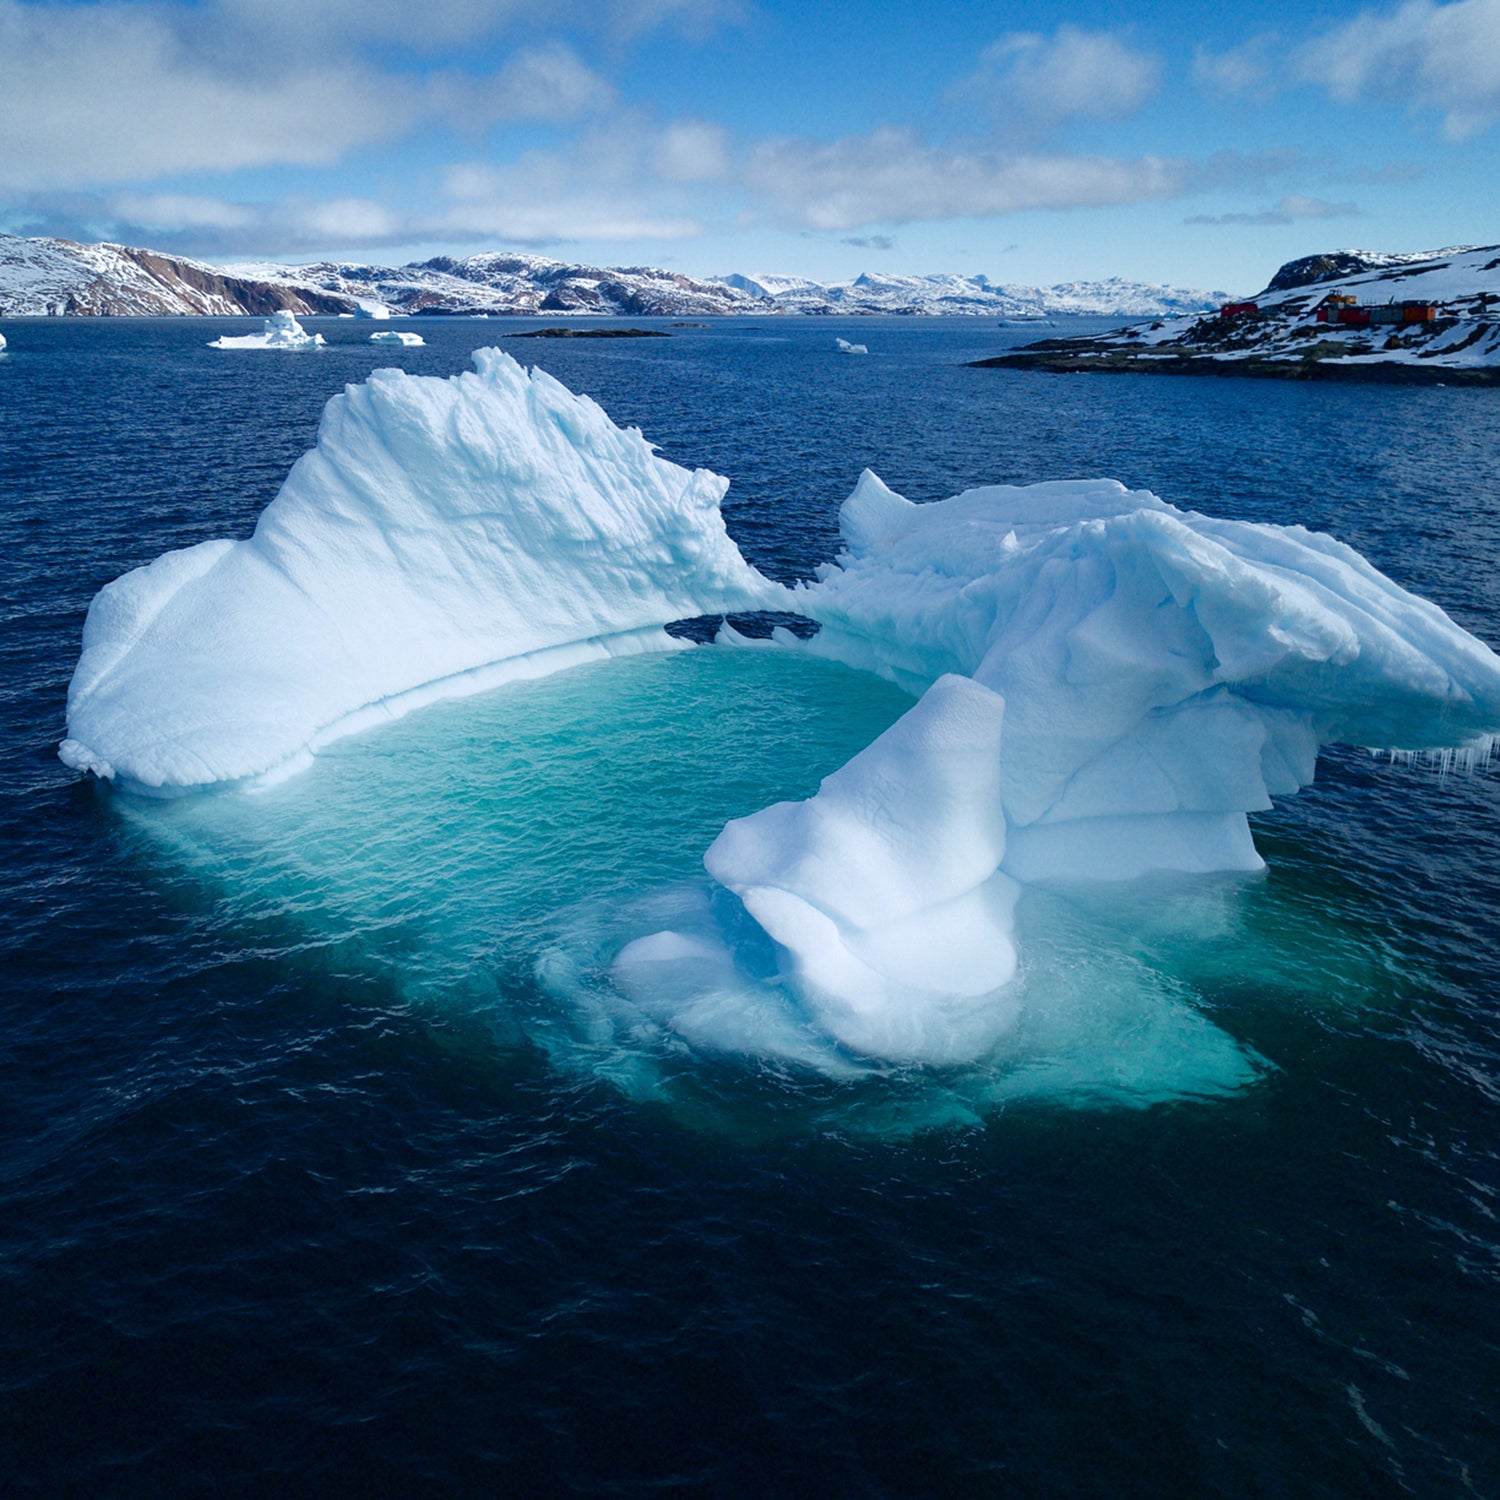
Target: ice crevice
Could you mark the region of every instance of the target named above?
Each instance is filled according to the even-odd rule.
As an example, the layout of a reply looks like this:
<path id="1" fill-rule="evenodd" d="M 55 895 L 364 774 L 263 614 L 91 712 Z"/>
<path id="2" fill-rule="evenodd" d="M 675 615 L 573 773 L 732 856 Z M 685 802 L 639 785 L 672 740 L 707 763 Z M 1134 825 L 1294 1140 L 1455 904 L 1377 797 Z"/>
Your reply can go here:
<path id="1" fill-rule="evenodd" d="M 329 402 L 314 450 L 300 460 L 249 538 L 173 552 L 105 587 L 91 606 L 68 704 L 67 764 L 137 787 L 175 793 L 292 773 L 330 740 L 443 697 L 617 653 L 680 648 L 664 626 L 687 618 L 761 611 L 801 615 L 821 626 L 810 640 L 778 627 L 769 645 L 826 656 L 891 679 L 914 694 L 913 708 L 802 801 L 776 804 L 729 823 L 705 853 L 705 870 L 775 945 L 778 983 L 818 1034 L 859 1057 L 948 1065 L 984 1056 L 1020 1021 L 1028 982 L 1016 914 L 1028 888 L 1262 869 L 1246 816 L 1312 782 L 1320 746 L 1343 743 L 1460 762 L 1487 756 L 1500 727 L 1500 658 L 1436 607 L 1402 589 L 1350 548 L 1319 532 L 1205 517 L 1104 478 L 979 488 L 936 503 L 913 505 L 866 470 L 840 512 L 841 553 L 792 590 L 757 573 L 727 535 L 719 508 L 728 481 L 661 460 L 638 431 L 618 429 L 597 405 L 495 350 L 479 350 L 473 371 L 446 381 L 383 370 Z M 730 930 L 706 923 L 642 933 L 615 954 L 610 981 L 657 1011 L 747 979 Z M 717 639 L 745 643 L 726 619 Z"/>

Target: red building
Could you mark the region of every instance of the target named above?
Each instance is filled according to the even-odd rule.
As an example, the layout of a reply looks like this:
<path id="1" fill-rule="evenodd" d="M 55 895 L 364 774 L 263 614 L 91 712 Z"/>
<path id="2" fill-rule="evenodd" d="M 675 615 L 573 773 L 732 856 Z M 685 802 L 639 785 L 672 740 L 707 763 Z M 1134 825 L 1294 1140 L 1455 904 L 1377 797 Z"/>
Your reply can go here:
<path id="1" fill-rule="evenodd" d="M 1241 302 L 1227 302 L 1220 307 L 1218 315 L 1221 319 L 1229 319 L 1246 315 L 1252 315 L 1258 313 L 1258 304 L 1253 301 L 1243 301 Z"/>
<path id="2" fill-rule="evenodd" d="M 1347 294 L 1331 294 L 1314 311 L 1318 322 L 1360 326 L 1372 324 L 1408 324 L 1434 321 L 1439 313 L 1436 305 L 1416 300 L 1396 301 L 1370 306 L 1360 306 L 1354 296 Z"/>

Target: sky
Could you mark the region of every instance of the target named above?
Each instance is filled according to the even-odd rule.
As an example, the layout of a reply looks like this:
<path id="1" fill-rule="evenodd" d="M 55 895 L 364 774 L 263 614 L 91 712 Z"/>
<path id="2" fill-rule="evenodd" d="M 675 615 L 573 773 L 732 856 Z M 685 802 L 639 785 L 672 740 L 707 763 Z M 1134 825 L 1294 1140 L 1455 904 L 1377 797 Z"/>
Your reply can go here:
<path id="1" fill-rule="evenodd" d="M 1399 0 L 1396 4 L 1063 0 L 1059 3 L 729 0 L 0 0 L 0 232 L 138 244 L 213 261 L 342 259 L 397 264 L 439 255 L 515 249 L 593 265 L 656 265 L 694 276 L 771 273 L 834 281 L 868 273 L 952 273 L 1039 285 L 1112 276 L 1247 294 L 1288 259 L 1338 247 L 1407 251 L 1500 240 L 1500 0 Z"/>

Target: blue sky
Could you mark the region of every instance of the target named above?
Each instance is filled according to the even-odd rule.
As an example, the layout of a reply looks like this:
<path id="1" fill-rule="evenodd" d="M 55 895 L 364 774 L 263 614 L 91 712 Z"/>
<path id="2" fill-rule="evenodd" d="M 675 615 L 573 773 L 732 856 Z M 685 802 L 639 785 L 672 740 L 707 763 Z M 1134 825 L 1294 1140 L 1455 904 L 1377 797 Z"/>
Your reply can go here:
<path id="1" fill-rule="evenodd" d="M 1213 6 L 1179 3 L 795 4 L 765 0 L 0 0 L 0 230 L 118 240 L 219 260 L 344 258 L 386 262 L 514 248 L 599 265 L 655 264 L 697 275 L 742 271 L 843 279 L 862 271 L 953 272 L 1041 284 L 1111 275 L 1249 292 L 1292 256 L 1345 245 L 1400 251 L 1500 240 L 1494 207 L 1500 135 L 1500 0 Z"/>

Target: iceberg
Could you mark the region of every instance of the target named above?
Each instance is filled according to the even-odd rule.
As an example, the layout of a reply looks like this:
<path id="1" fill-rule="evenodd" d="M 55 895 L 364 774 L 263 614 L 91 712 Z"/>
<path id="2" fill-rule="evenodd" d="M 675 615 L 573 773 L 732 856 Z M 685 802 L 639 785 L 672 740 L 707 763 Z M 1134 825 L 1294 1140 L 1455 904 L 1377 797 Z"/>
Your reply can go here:
<path id="1" fill-rule="evenodd" d="M 0 335 L 0 352 L 4 352 L 6 349 L 6 341 L 3 335 Z"/>
<path id="2" fill-rule="evenodd" d="M 384 330 L 370 335 L 370 342 L 388 344 L 393 344 L 408 347 L 420 347 L 424 345 L 424 339 L 419 335 L 414 333 L 391 330 Z"/>
<path id="3" fill-rule="evenodd" d="M 281 309 L 265 320 L 263 332 L 259 334 L 239 336 L 223 336 L 211 342 L 208 347 L 226 349 L 277 349 L 298 350 L 322 347 L 326 342 L 321 334 L 309 334 L 300 326 L 291 310 Z"/>
<path id="4" fill-rule="evenodd" d="M 841 554 L 793 590 L 759 575 L 728 537 L 719 508 L 727 480 L 660 460 L 639 432 L 618 430 L 598 406 L 497 350 L 478 350 L 474 371 L 445 381 L 383 369 L 328 403 L 315 449 L 300 460 L 249 538 L 175 551 L 107 586 L 92 603 L 69 696 L 64 762 L 138 789 L 181 791 L 291 772 L 327 741 L 442 697 L 611 655 L 673 648 L 666 623 L 735 610 L 791 610 L 819 623 L 810 641 L 777 631 L 774 644 L 879 675 L 916 702 L 802 801 L 777 803 L 728 822 L 703 856 L 716 895 L 621 937 L 609 980 L 648 1015 L 723 1016 L 740 995 L 783 995 L 826 1053 L 944 1067 L 985 1058 L 1025 1021 L 1027 995 L 1047 990 L 1026 959 L 1027 909 L 1046 911 L 1051 889 L 1263 869 L 1246 816 L 1310 783 L 1326 744 L 1486 756 L 1500 727 L 1500 658 L 1433 605 L 1405 591 L 1345 544 L 1306 529 L 1213 519 L 1105 479 L 982 488 L 917 506 L 866 471 L 840 510 Z"/>
<path id="5" fill-rule="evenodd" d="M 836 337 L 834 341 L 836 349 L 845 354 L 856 355 L 865 355 L 869 352 L 866 345 L 852 343 L 840 338 Z"/>
<path id="6" fill-rule="evenodd" d="M 327 740 L 440 697 L 602 656 L 677 645 L 661 627 L 677 619 L 732 610 L 785 609 L 789 592 L 749 567 L 725 531 L 719 505 L 729 481 L 660 460 L 638 430 L 619 430 L 596 404 L 496 350 L 479 350 L 473 371 L 447 380 L 382 369 L 328 402 L 315 448 L 298 462 L 248 539 L 211 541 L 170 554 L 107 585 L 91 604 L 68 700 L 68 736 L 60 750 L 67 764 L 144 789 L 175 790 L 243 780 L 293 766 Z"/>

